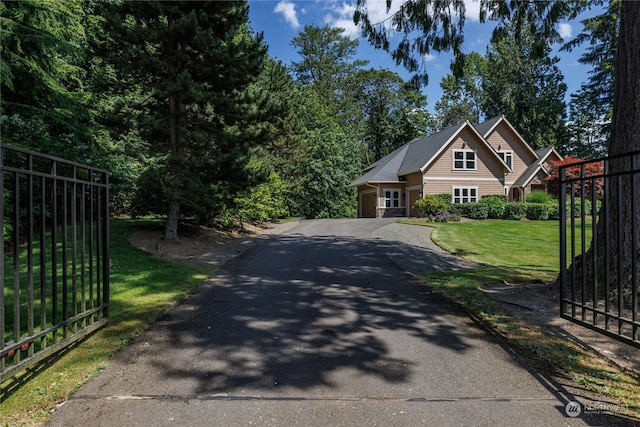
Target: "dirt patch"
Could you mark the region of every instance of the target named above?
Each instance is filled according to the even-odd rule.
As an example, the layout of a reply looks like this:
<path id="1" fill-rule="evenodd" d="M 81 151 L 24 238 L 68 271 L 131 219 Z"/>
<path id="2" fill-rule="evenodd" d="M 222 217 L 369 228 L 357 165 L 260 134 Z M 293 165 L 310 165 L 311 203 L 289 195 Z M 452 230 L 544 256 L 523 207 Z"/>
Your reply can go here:
<path id="1" fill-rule="evenodd" d="M 258 224 L 244 223 L 239 227 L 231 231 L 217 228 L 197 227 L 184 227 L 181 231 L 181 236 L 178 242 L 167 242 L 163 240 L 163 228 L 159 226 L 135 230 L 129 237 L 129 241 L 133 246 L 162 258 L 174 261 L 191 263 L 216 267 L 221 265 L 238 255 L 256 243 L 256 239 L 266 235 L 278 234 L 294 226 L 297 222 L 289 222 L 285 223 L 268 223 Z"/>
<path id="2" fill-rule="evenodd" d="M 575 342 L 582 346 L 593 350 L 624 368 L 640 372 L 640 351 L 635 347 L 625 344 L 560 317 L 559 290 L 554 283 L 539 283 L 519 284 L 495 283 L 483 286 L 482 290 L 495 300 L 499 302 L 505 311 L 529 324 L 546 330 L 552 333 Z"/>

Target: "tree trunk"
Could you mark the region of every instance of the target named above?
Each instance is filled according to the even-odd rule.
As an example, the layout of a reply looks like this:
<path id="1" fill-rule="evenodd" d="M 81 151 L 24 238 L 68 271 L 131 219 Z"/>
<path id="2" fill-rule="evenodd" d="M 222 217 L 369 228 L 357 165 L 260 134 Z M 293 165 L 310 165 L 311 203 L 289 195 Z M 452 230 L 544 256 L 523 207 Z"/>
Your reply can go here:
<path id="1" fill-rule="evenodd" d="M 615 79 L 614 86 L 614 98 L 612 132 L 608 154 L 613 155 L 627 153 L 640 149 L 640 2 L 632 1 L 623 1 L 621 4 L 620 33 L 617 47 Z"/>
<path id="2" fill-rule="evenodd" d="M 169 109 L 171 153 L 172 157 L 170 164 L 173 167 L 172 174 L 169 207 L 165 226 L 164 241 L 175 241 L 179 239 L 178 228 L 181 196 L 184 177 L 185 143 L 184 128 L 181 124 L 184 119 L 184 114 L 186 109 L 181 97 L 169 96 Z"/>
<path id="3" fill-rule="evenodd" d="M 613 177 L 605 181 L 605 196 L 590 250 L 575 259 L 568 274 L 585 272 L 588 283 L 596 283 L 596 294 L 590 291 L 583 298 L 609 298 L 628 306 L 631 302 L 631 293 L 639 291 L 640 283 L 633 283 L 633 265 L 640 264 L 640 211 L 637 192 L 640 187 L 640 176 L 628 174 L 619 178 Z M 640 150 L 640 24 L 640 2 L 624 1 L 621 6 L 620 34 L 618 39 L 614 88 L 614 102 L 611 138 L 609 142 L 609 155 L 614 156 Z M 640 155 L 636 159 L 614 160 L 608 161 L 609 172 L 615 173 L 627 171 L 640 165 Z M 633 228 L 634 219 L 636 227 L 635 234 Z M 632 201 L 635 197 L 635 212 Z M 622 295 L 618 290 L 619 285 Z"/>

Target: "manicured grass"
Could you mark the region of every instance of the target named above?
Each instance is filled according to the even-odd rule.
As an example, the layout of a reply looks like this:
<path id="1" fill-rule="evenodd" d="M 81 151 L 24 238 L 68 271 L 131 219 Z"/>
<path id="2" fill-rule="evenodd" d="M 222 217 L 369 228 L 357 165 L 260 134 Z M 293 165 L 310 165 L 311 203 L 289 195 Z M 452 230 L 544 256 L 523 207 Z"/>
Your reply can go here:
<path id="1" fill-rule="evenodd" d="M 67 398 L 81 386 L 104 369 L 113 355 L 173 305 L 214 273 L 213 269 L 168 262 L 132 247 L 126 239 L 133 228 L 157 226 L 157 222 L 146 220 L 124 220 L 114 219 L 110 224 L 111 285 L 110 324 L 93 335 L 37 374 L 20 376 L 1 385 L 0 394 L 2 425 L 32 425 L 42 421 L 53 407 Z"/>
<path id="2" fill-rule="evenodd" d="M 537 279 L 550 280 L 558 273 L 558 248 L 559 242 L 558 223 L 554 221 L 526 221 L 485 220 L 480 221 L 457 223 L 444 223 L 433 231 L 432 237 L 435 242 L 449 252 L 462 256 L 471 261 L 481 264 L 516 269 L 519 273 L 535 275 Z"/>
<path id="3" fill-rule="evenodd" d="M 636 413 L 640 413 L 640 375 L 623 370 L 564 338 L 544 332 L 512 317 L 502 310 L 499 304 L 480 290 L 483 285 L 497 282 L 520 283 L 536 281 L 554 281 L 558 274 L 559 266 L 559 225 L 557 221 L 526 221 L 486 220 L 479 221 L 454 223 L 427 223 L 416 221 L 401 221 L 416 224 L 435 226 L 431 238 L 440 246 L 471 261 L 481 264 L 482 268 L 430 274 L 422 277 L 423 281 L 440 293 L 459 304 L 506 339 L 509 344 L 532 356 L 539 369 L 544 369 L 557 378 L 570 378 L 572 386 L 586 389 L 618 401 Z M 587 243 L 591 235 L 586 235 Z"/>

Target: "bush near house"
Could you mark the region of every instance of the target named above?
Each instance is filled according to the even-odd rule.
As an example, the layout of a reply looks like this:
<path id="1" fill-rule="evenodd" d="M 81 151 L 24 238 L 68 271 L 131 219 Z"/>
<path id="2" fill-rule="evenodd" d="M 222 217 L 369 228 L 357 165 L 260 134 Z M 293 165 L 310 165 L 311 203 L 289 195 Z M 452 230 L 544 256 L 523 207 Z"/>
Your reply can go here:
<path id="1" fill-rule="evenodd" d="M 547 203 L 547 207 L 549 211 L 548 220 L 559 220 L 560 218 L 560 210 L 558 201 L 553 201 L 549 203 Z"/>
<path id="2" fill-rule="evenodd" d="M 520 220 L 526 217 L 526 204 L 518 202 L 513 202 L 506 204 L 505 208 L 504 219 L 515 220 Z"/>
<path id="3" fill-rule="evenodd" d="M 531 220 L 559 220 L 560 210 L 558 200 L 543 191 L 534 191 L 526 197 L 526 203 L 516 202 L 507 202 L 506 195 L 485 195 L 476 203 L 453 204 L 450 202 L 452 197 L 450 193 L 428 195 L 414 203 L 414 208 L 430 221 L 455 221 L 462 217 L 476 220 L 489 219 L 497 219 L 520 220 L 525 218 Z M 592 205 L 591 200 L 585 199 L 584 204 L 580 197 L 574 197 L 574 217 L 580 217 L 584 206 L 585 214 L 590 215 L 592 211 Z M 571 208 L 570 199 L 567 199 L 567 213 Z M 602 203 L 598 199 L 597 211 Z M 442 220 L 444 215 L 448 219 Z"/>
<path id="4" fill-rule="evenodd" d="M 452 193 L 442 193 L 440 194 L 434 194 L 434 196 L 438 198 L 444 202 L 447 206 L 447 209 L 450 210 L 452 203 L 453 196 Z"/>
<path id="5" fill-rule="evenodd" d="M 443 212 L 443 213 L 435 215 L 431 215 L 431 214 L 426 217 L 427 218 L 427 222 L 459 222 L 462 218 L 457 214 L 446 211 Z"/>
<path id="6" fill-rule="evenodd" d="M 574 197 L 574 217 L 578 217 L 582 215 L 583 208 L 587 216 L 592 214 L 592 209 L 593 207 L 591 199 L 586 198 L 583 200 L 579 197 Z M 568 214 L 571 210 L 571 199 L 567 197 L 566 206 L 566 211 Z M 601 206 L 601 201 L 597 199 L 596 211 L 599 211 Z"/>
<path id="7" fill-rule="evenodd" d="M 462 216 L 467 218 L 479 220 L 488 218 L 488 214 L 489 210 L 488 205 L 478 202 L 476 203 L 467 203 L 454 205 L 454 212 Z"/>
<path id="8" fill-rule="evenodd" d="M 527 203 L 547 204 L 555 200 L 549 194 L 544 191 L 539 190 L 535 190 L 528 194 L 525 199 Z"/>
<path id="9" fill-rule="evenodd" d="M 428 194 L 414 203 L 413 208 L 415 210 L 422 216 L 435 216 L 444 213 L 449 207 L 449 205 L 437 195 Z"/>
<path id="10" fill-rule="evenodd" d="M 546 203 L 525 203 L 525 214 L 527 219 L 534 220 L 549 220 L 549 205 Z"/>
<path id="11" fill-rule="evenodd" d="M 437 222 L 460 221 L 460 215 L 450 211 L 451 203 L 451 194 L 430 194 L 415 202 L 412 208 L 417 211 L 419 215 L 426 218 L 428 222 Z"/>
<path id="12" fill-rule="evenodd" d="M 506 202 L 506 196 L 498 195 L 488 195 L 482 197 L 479 203 L 483 204 L 487 206 L 488 214 L 488 218 L 493 219 L 498 219 L 503 218 L 505 210 Z"/>

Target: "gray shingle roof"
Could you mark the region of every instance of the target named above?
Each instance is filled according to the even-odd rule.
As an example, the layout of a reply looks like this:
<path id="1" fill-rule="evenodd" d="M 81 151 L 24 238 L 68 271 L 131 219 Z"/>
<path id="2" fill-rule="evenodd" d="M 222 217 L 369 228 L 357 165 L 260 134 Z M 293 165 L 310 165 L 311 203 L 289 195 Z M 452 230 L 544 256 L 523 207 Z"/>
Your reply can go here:
<path id="1" fill-rule="evenodd" d="M 481 140 L 504 117 L 499 116 L 474 127 L 468 122 L 460 122 L 426 137 L 414 139 L 376 162 L 370 165 L 364 170 L 365 174 L 350 184 L 351 187 L 371 183 L 386 183 L 403 182 L 405 175 L 421 171 L 434 159 L 464 127 L 468 125 L 479 134 Z M 500 158 L 487 143 L 487 147 L 504 166 L 509 168 Z"/>
<path id="2" fill-rule="evenodd" d="M 402 146 L 386 156 L 371 165 L 365 169 L 365 174 L 348 185 L 351 187 L 361 185 L 367 183 L 381 183 L 402 182 L 398 174 L 398 170 L 405 156 L 407 150 L 411 142 Z"/>
<path id="3" fill-rule="evenodd" d="M 518 187 L 523 187 L 527 185 L 535 176 L 540 170 L 545 170 L 545 173 L 549 174 L 548 173 L 543 166 L 544 161 L 545 161 L 549 154 L 553 153 L 556 150 L 552 147 L 545 147 L 545 148 L 534 150 L 534 151 L 538 158 L 522 173 L 514 183 L 513 186 Z M 556 153 L 561 159 L 561 156 L 556 152 Z"/>
<path id="4" fill-rule="evenodd" d="M 488 132 L 505 116 L 497 116 L 493 118 L 486 121 L 475 126 L 476 130 L 484 137 L 487 137 Z"/>
<path id="5" fill-rule="evenodd" d="M 405 175 L 419 171 L 424 167 L 426 163 L 434 157 L 450 140 L 466 122 L 461 122 L 429 136 L 411 141 L 408 145 L 408 149 L 401 166 L 398 171 L 398 175 Z"/>

